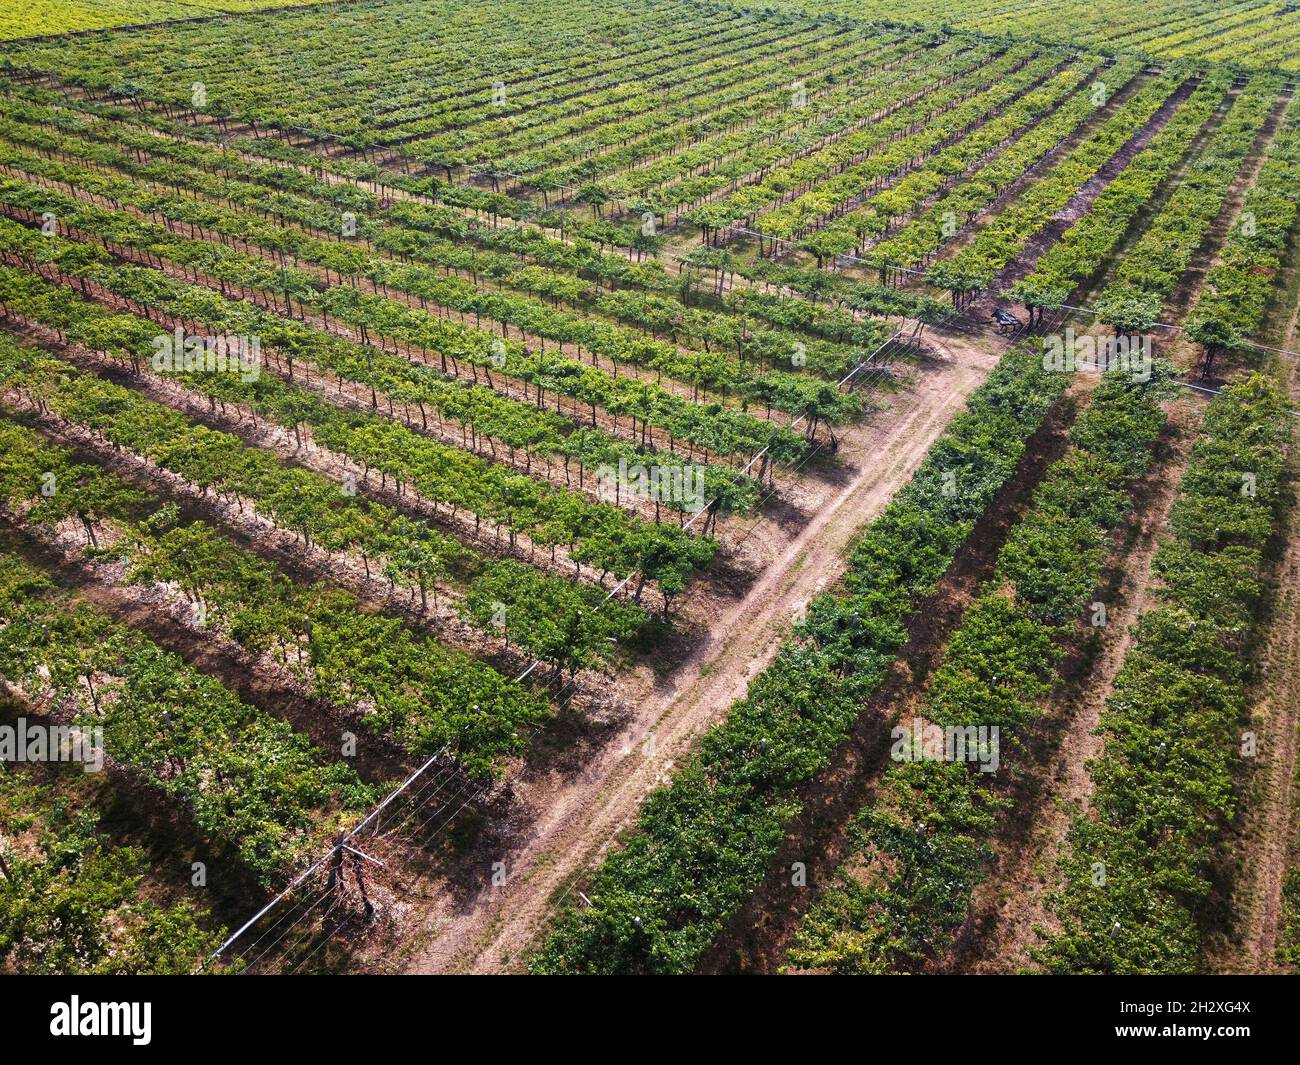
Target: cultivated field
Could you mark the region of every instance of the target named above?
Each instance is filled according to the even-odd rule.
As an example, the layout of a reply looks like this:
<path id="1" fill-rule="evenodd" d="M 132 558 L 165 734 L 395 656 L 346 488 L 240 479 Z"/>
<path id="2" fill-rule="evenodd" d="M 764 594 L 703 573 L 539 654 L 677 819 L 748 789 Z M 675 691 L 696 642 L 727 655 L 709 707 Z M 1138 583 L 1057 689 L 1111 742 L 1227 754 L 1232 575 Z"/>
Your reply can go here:
<path id="1" fill-rule="evenodd" d="M 1287 3 L 862 0 L 573 0 L 329 0 L 313 3 L 120 1 L 0 5 L 0 293 L 0 971 L 62 973 L 1275 973 L 1300 966 L 1300 701 L 1300 511 L 1293 506 L 1300 287 L 1300 12 Z"/>

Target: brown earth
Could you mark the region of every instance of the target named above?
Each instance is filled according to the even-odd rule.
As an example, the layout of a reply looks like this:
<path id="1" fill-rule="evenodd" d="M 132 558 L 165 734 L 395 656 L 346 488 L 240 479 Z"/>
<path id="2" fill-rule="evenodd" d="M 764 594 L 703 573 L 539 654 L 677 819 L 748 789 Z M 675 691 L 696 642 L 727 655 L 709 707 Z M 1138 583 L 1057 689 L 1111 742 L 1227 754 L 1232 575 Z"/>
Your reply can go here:
<path id="1" fill-rule="evenodd" d="M 706 729 L 715 723 L 773 656 L 797 611 L 841 574 L 846 551 L 862 527 L 878 514 L 921 462 L 929 448 L 997 359 L 973 346 L 963 344 L 957 358 L 923 368 L 913 389 L 899 398 L 897 407 L 875 419 L 869 439 L 841 459 L 855 467 L 852 479 L 816 506 L 814 518 L 769 566 L 740 602 L 728 603 L 686 659 L 666 676 L 638 669 L 620 683 L 633 715 L 600 737 L 591 756 L 566 773 L 552 764 L 510 780 L 510 789 L 520 814 L 515 832 L 502 838 L 500 854 L 482 857 L 479 887 L 433 880 L 421 889 L 431 898 L 425 927 L 392 958 L 392 968 L 415 972 L 496 971 L 520 967 L 521 956 L 538 936 L 553 905 L 566 895 L 632 821 L 645 795 L 665 780 Z M 492 888 L 488 876 L 493 861 L 504 861 L 509 872 L 505 886 Z"/>

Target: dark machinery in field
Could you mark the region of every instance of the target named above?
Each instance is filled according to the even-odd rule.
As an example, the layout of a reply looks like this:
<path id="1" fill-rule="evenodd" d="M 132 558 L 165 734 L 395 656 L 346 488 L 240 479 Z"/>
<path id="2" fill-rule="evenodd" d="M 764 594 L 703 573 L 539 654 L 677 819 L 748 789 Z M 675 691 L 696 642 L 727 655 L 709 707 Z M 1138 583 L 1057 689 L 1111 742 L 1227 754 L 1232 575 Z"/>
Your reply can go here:
<path id="1" fill-rule="evenodd" d="M 1008 331 L 1016 332 L 1024 328 L 1023 322 L 1014 314 L 1002 307 L 993 309 L 992 318 L 997 325 L 997 332 L 1005 335 Z"/>

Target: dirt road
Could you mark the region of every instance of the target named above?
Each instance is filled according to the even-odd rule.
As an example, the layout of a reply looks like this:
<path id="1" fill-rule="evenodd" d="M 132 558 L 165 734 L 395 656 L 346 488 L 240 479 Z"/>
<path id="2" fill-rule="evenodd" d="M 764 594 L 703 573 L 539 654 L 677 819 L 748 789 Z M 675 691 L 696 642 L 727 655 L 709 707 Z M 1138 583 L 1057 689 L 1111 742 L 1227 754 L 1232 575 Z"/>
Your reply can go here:
<path id="1" fill-rule="evenodd" d="M 813 518 L 738 602 L 731 603 L 679 667 L 666 677 L 630 677 L 632 716 L 580 769 L 569 777 L 515 782 L 514 799 L 537 815 L 522 831 L 513 852 L 499 856 L 508 871 L 505 885 L 492 887 L 487 864 L 482 887 L 425 884 L 420 890 L 430 900 L 427 923 L 395 965 L 412 972 L 497 972 L 522 966 L 522 956 L 538 936 L 553 905 L 600 857 L 619 832 L 629 827 L 646 794 L 669 777 L 673 766 L 746 689 L 750 681 L 773 657 L 797 610 L 841 575 L 845 552 L 861 528 L 878 514 L 919 465 L 931 445 L 996 362 L 996 356 L 963 345 L 952 360 L 927 364 L 911 387 L 897 397 L 892 409 L 876 416 L 861 445 L 838 456 L 854 470 L 844 486 L 826 486 Z"/>

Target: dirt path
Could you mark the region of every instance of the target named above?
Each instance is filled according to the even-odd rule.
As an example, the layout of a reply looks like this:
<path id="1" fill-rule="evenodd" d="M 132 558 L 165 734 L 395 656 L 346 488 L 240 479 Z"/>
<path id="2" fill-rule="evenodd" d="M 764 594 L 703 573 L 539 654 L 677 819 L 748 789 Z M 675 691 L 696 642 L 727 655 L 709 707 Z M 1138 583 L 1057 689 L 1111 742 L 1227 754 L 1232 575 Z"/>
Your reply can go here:
<path id="1" fill-rule="evenodd" d="M 875 433 L 853 454 L 841 455 L 857 469 L 851 481 L 816 507 L 816 517 L 767 569 L 741 602 L 730 605 L 680 667 L 666 677 L 629 677 L 629 704 L 638 709 L 620 728 L 613 728 L 588 762 L 566 780 L 549 777 L 512 781 L 514 799 L 534 815 L 498 860 L 507 864 L 507 884 L 492 889 L 486 864 L 481 888 L 444 884 L 423 889 L 438 900 L 429 909 L 428 924 L 393 962 L 395 967 L 416 972 L 459 971 L 491 972 L 521 967 L 521 954 L 533 943 L 554 903 L 595 863 L 621 830 L 628 828 L 646 794 L 669 776 L 675 760 L 683 757 L 771 659 L 798 609 L 841 574 L 845 552 L 861 528 L 877 515 L 918 466 L 931 445 L 996 361 L 996 356 L 970 348 L 955 360 L 930 365 L 892 411 L 878 416 Z"/>

